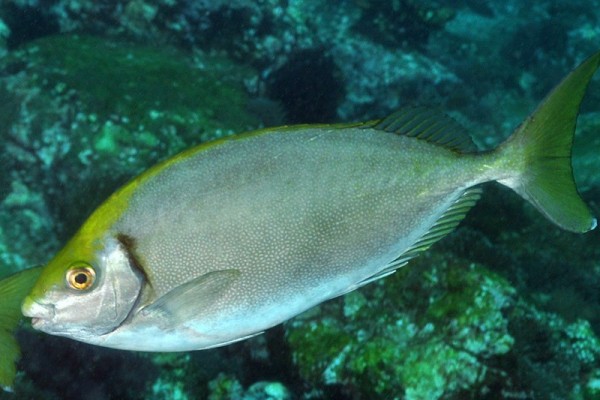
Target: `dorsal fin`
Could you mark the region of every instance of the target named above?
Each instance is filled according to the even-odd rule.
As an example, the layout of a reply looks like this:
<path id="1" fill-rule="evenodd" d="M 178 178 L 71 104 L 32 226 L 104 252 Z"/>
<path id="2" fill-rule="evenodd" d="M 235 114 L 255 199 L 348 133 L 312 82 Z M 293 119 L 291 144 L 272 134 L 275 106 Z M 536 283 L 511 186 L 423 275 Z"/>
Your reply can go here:
<path id="1" fill-rule="evenodd" d="M 423 107 L 407 107 L 400 110 L 379 121 L 372 126 L 373 128 L 395 133 L 401 135 L 418 138 L 434 144 L 440 145 L 458 152 L 473 152 L 477 150 L 476 146 L 464 128 L 453 119 L 443 113 Z"/>
<path id="2" fill-rule="evenodd" d="M 468 211 L 472 208 L 480 197 L 481 191 L 479 188 L 469 188 L 452 204 L 432 226 L 426 233 L 404 252 L 384 268 L 372 276 L 352 286 L 348 291 L 354 290 L 359 287 L 389 275 L 399 268 L 405 265 L 410 259 L 414 258 L 427 249 L 436 242 L 454 230 L 465 216 Z"/>

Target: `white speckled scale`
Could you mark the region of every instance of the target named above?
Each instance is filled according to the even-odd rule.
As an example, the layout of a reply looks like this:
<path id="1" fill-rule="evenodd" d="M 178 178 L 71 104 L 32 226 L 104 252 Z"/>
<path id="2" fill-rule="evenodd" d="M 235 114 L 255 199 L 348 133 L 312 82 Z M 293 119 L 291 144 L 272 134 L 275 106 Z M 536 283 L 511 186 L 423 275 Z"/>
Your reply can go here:
<path id="1" fill-rule="evenodd" d="M 236 270 L 241 274 L 205 307 L 195 303 L 208 300 L 190 298 L 187 306 L 201 310 L 192 320 L 181 320 L 177 314 L 159 317 L 173 319 L 164 323 L 173 329 L 172 338 L 162 335 L 142 335 L 152 343 L 141 343 L 138 334 L 131 338 L 143 349 L 181 350 L 214 346 L 259 332 L 326 300 L 346 292 L 348 288 L 378 273 L 423 235 L 466 188 L 480 180 L 473 169 L 466 170 L 457 153 L 415 139 L 370 129 L 309 128 L 299 132 L 272 133 L 228 141 L 187 158 L 165 170 L 140 187 L 130 201 L 128 211 L 112 228 L 111 235 L 124 234 L 134 239 L 136 260 L 146 273 L 152 289 L 140 308 L 183 284 L 213 271 Z M 128 323 L 103 339 L 115 343 L 136 325 L 155 326 L 154 316 L 135 313 Z"/>

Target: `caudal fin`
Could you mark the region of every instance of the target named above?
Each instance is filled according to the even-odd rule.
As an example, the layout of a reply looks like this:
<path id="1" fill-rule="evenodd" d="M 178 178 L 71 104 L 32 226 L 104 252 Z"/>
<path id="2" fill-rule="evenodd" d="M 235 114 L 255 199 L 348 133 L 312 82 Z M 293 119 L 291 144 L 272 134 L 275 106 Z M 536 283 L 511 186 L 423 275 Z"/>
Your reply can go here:
<path id="1" fill-rule="evenodd" d="M 551 221 L 564 229 L 575 232 L 583 232 L 596 228 L 597 222 L 579 195 L 574 181 L 571 164 L 571 152 L 577 117 L 580 104 L 590 81 L 600 64 L 600 51 L 586 60 L 569 74 L 546 98 L 505 143 L 498 149 L 510 165 L 518 165 L 515 176 L 497 181 L 510 187 L 530 202 Z"/>
<path id="2" fill-rule="evenodd" d="M 18 273 L 8 277 L 0 281 L 0 385 L 3 389 L 8 390 L 12 387 L 16 374 L 16 368 L 15 364 L 20 356 L 20 350 L 17 342 L 14 337 L 13 332 L 17 326 L 22 317 L 21 310 L 21 304 L 23 300 L 32 288 L 41 271 L 41 267 L 36 267 Z"/>

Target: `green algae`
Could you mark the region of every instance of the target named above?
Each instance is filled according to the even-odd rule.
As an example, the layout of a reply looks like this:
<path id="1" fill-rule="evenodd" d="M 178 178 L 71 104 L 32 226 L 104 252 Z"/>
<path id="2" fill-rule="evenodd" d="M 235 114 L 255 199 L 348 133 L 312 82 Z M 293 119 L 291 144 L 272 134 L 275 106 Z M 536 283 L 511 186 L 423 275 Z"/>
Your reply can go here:
<path id="1" fill-rule="evenodd" d="M 38 264 L 45 261 L 44 250 L 57 245 L 56 241 L 53 235 L 53 227 L 49 217 L 48 210 L 41 195 L 32 189 L 31 185 L 15 178 L 7 188 L 9 193 L 0 203 L 0 265 L 0 277 L 28 268 L 33 264 Z"/>
<path id="2" fill-rule="evenodd" d="M 355 0 L 356 5 L 362 10 L 362 17 L 354 28 L 359 32 L 375 42 L 379 42 L 392 48 L 411 46 L 416 47 L 423 46 L 431 33 L 442 29 L 446 23 L 454 18 L 457 10 L 439 5 L 434 6 L 423 2 L 412 0 Z"/>
<path id="3" fill-rule="evenodd" d="M 466 264 L 460 260 L 446 261 L 433 254 L 426 257 L 436 265 L 425 271 L 418 261 L 394 276 L 346 296 L 342 301 L 331 302 L 321 306 L 323 316 L 319 318 L 300 318 L 288 323 L 287 339 L 292 349 L 295 362 L 304 378 L 316 385 L 342 384 L 370 398 L 438 399 L 456 395 L 462 391 L 475 391 L 484 383 L 495 379 L 489 368 L 491 360 L 510 351 L 515 341 L 509 333 L 504 314 L 514 302 L 515 290 L 505 279 L 477 264 Z"/>
<path id="4" fill-rule="evenodd" d="M 299 368 L 301 374 L 307 379 L 313 381 L 319 381 L 327 369 L 336 369 L 335 360 L 353 340 L 350 332 L 346 332 L 345 328 L 341 322 L 333 318 L 319 318 L 309 322 L 297 321 L 292 323 L 293 329 L 288 331 L 288 341 L 293 345 L 306 346 L 302 351 L 294 352 L 294 361 Z M 326 381 L 330 380 L 325 378 Z"/>
<path id="5" fill-rule="evenodd" d="M 8 54 L 0 63 L 0 90 L 4 100 L 0 107 L 0 117 L 6 129 L 0 135 L 7 145 L 2 151 L 1 157 L 8 160 L 5 171 L 0 172 L 0 181 L 19 179 L 33 191 L 42 194 L 61 239 L 69 237 L 87 214 L 121 184 L 157 162 L 195 144 L 223 136 L 257 127 L 260 121 L 246 110 L 247 97 L 243 81 L 256 75 L 250 68 L 237 65 L 220 55 L 199 53 L 189 54 L 175 50 L 89 36 L 62 35 L 38 39 Z M 54 250 L 46 248 L 45 254 Z"/>
<path id="6" fill-rule="evenodd" d="M 207 400 L 218 400 L 241 399 L 243 395 L 243 388 L 239 381 L 233 376 L 222 373 L 208 383 L 210 393 Z"/>
<path id="7" fill-rule="evenodd" d="M 586 381 L 593 386 L 593 377 L 600 364 L 600 342 L 588 321 L 582 320 L 567 322 L 555 313 L 542 311 L 521 299 L 510 318 L 510 331 L 515 339 L 515 345 L 510 357 L 514 372 L 513 379 L 517 385 L 527 387 L 540 398 L 559 399 L 588 399 L 585 388 Z"/>
<path id="8" fill-rule="evenodd" d="M 235 66 L 224 57 L 204 55 L 200 61 L 171 49 L 152 47 L 87 36 L 52 36 L 32 42 L 11 57 L 27 58 L 29 73 L 37 77 L 33 82 L 45 91 L 59 96 L 75 92 L 76 98 L 96 114 L 99 120 L 105 120 L 115 115 L 124 117 L 125 125 L 135 127 L 142 125 L 151 131 L 168 122 L 178 126 L 198 125 L 203 122 L 212 122 L 215 128 L 245 129 L 257 122 L 244 113 L 236 112 L 245 107 L 246 98 L 239 83 L 239 77 L 250 74 L 249 70 Z"/>
<path id="9" fill-rule="evenodd" d="M 159 368 L 160 374 L 156 380 L 152 383 L 151 388 L 145 397 L 149 399 L 163 399 L 167 398 L 175 400 L 186 400 L 190 398 L 185 386 L 185 380 L 188 370 L 190 358 L 190 354 L 172 353 L 157 353 L 151 357 L 152 363 Z"/>

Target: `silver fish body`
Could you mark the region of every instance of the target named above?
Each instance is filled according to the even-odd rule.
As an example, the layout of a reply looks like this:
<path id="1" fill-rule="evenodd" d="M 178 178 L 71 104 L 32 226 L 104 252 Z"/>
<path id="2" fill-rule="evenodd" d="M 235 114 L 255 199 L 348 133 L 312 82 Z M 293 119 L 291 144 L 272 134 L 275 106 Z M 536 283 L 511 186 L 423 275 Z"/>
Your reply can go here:
<path id="1" fill-rule="evenodd" d="M 124 347 L 131 348 L 130 339 L 139 343 L 141 349 L 181 350 L 214 346 L 256 333 L 288 319 L 317 304 L 351 290 L 383 270 L 428 231 L 444 212 L 461 197 L 466 189 L 486 178 L 475 168 L 464 168 L 466 164 L 476 164 L 446 149 L 390 133 L 363 129 L 334 130 L 325 128 L 309 128 L 299 132 L 276 132 L 226 142 L 177 163 L 142 186 L 129 201 L 129 208 L 107 233 L 108 238 L 123 235 L 131 240 L 131 250 L 151 285 L 138 307 L 143 310 L 143 306 L 189 282 L 209 274 L 225 274 L 218 290 L 207 289 L 207 294 L 191 298 L 189 306 L 198 311 L 181 317 L 177 310 L 155 313 L 134 312 L 129 322 L 103 338 L 104 344 L 119 347 L 120 336 L 127 335 Z M 148 344 L 141 342 L 135 327 L 184 326 L 186 330 L 164 344 L 165 335 L 142 335 L 151 338 Z M 154 318 L 165 319 L 159 325 Z"/>

